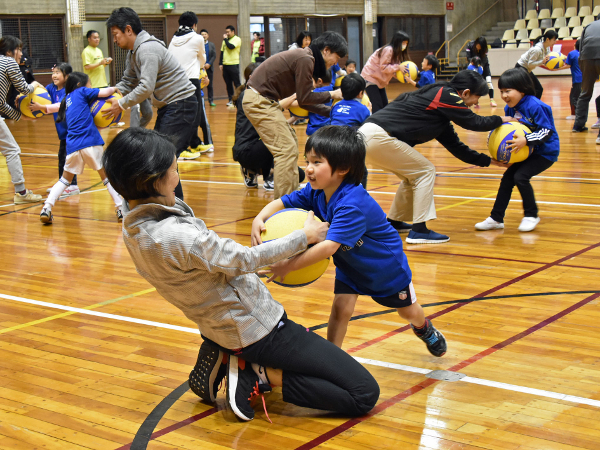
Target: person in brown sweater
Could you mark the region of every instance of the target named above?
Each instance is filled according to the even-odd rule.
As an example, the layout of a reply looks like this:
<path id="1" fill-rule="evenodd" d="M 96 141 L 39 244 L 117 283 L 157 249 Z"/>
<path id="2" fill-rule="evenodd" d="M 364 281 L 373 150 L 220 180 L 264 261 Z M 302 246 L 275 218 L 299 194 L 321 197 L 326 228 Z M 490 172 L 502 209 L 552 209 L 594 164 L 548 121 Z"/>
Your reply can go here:
<path id="1" fill-rule="evenodd" d="M 330 107 L 323 105 L 333 99 L 342 99 L 341 91 L 313 92 L 313 77 L 321 78 L 328 69 L 347 54 L 347 41 L 338 33 L 329 31 L 324 33 L 307 48 L 285 51 L 270 57 L 253 72 L 243 99 L 243 110 L 274 158 L 274 199 L 295 191 L 298 186 L 298 143 L 295 132 L 288 123 L 278 102 L 296 93 L 296 98 L 301 108 L 329 117 Z"/>

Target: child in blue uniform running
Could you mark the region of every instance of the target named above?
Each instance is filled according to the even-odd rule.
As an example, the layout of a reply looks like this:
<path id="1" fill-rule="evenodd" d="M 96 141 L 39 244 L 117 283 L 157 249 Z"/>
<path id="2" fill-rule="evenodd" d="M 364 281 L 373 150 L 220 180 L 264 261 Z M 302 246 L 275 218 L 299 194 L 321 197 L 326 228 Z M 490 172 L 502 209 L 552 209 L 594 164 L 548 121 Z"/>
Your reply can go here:
<path id="1" fill-rule="evenodd" d="M 99 97 L 108 97 L 117 90 L 113 87 L 92 90 L 89 78 L 85 73 L 74 72 L 69 75 L 65 87 L 65 96 L 61 102 L 58 114 L 58 122 L 66 121 L 67 128 L 66 149 L 67 155 L 63 173 L 59 180 L 51 189 L 40 214 L 40 221 L 45 224 L 49 224 L 53 222 L 52 208 L 65 189 L 69 186 L 75 175 L 83 173 L 84 166 L 87 165 L 97 171 L 115 203 L 117 219 L 122 220 L 121 204 L 122 200 L 118 193 L 111 186 L 102 167 L 102 159 L 104 142 L 94 123 L 92 114 L 89 105 Z M 55 112 L 50 108 L 54 105 L 49 105 L 48 112 Z"/>
<path id="2" fill-rule="evenodd" d="M 286 274 L 332 256 L 336 267 L 335 295 L 328 326 L 327 339 L 341 348 L 358 295 L 370 295 L 377 303 L 390 308 L 396 308 L 400 316 L 410 322 L 415 334 L 426 343 L 428 350 L 435 356 L 443 356 L 447 348 L 444 336 L 426 319 L 422 307 L 418 304 L 412 281 L 412 274 L 398 233 L 387 220 L 382 209 L 359 184 L 364 169 L 365 147 L 362 137 L 357 131 L 350 127 L 328 126 L 321 129 L 307 140 L 305 149 L 307 184 L 305 188 L 282 197 L 268 204 L 253 221 L 251 238 L 253 246 L 261 244 L 261 232 L 266 229 L 264 221 L 273 214 L 285 208 L 300 208 L 311 211 L 322 220 L 331 223 L 325 239 L 298 256 L 272 265 L 273 278 L 278 276 L 284 279 Z"/>
<path id="3" fill-rule="evenodd" d="M 420 88 L 429 84 L 433 84 L 436 82 L 435 77 L 435 71 L 439 66 L 439 62 L 437 58 L 433 55 L 426 55 L 422 62 L 421 72 L 419 72 L 419 80 L 420 81 L 416 82 L 409 77 L 406 73 L 405 76 L 405 81 L 411 84 L 415 87 Z"/>
<path id="4" fill-rule="evenodd" d="M 308 116 L 308 123 L 306 133 L 309 137 L 320 128 L 329 124 L 330 116 L 325 116 L 309 111 Z M 322 78 L 314 79 L 315 92 L 333 91 L 334 90 L 331 84 L 332 70 L 327 70 Z M 332 104 L 332 99 L 324 105 L 331 106 Z"/>
<path id="5" fill-rule="evenodd" d="M 495 203 L 490 216 L 486 220 L 475 225 L 476 230 L 504 229 L 504 216 L 510 200 L 513 188 L 517 186 L 523 201 L 524 216 L 518 229 L 522 232 L 526 232 L 534 230 L 540 220 L 534 193 L 530 181 L 533 176 L 538 175 L 552 166 L 557 160 L 560 148 L 558 135 L 555 127 L 551 108 L 536 97 L 535 88 L 527 72 L 517 68 L 504 71 L 498 82 L 502 98 L 506 102 L 505 111 L 506 115 L 516 118 L 531 129 L 533 133 L 517 137 L 508 142 L 512 152 L 526 151 L 525 146 L 534 147 L 531 155 L 523 161 L 510 165 L 502 177 Z"/>

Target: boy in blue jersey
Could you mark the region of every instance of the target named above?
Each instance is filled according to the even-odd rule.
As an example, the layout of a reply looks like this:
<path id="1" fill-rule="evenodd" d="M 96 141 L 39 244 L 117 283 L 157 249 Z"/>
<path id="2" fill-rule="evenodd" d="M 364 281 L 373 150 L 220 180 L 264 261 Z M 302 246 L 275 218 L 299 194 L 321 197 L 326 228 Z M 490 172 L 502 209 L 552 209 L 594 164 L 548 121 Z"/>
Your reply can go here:
<path id="1" fill-rule="evenodd" d="M 329 117 L 308 111 L 308 124 L 306 133 L 309 137 L 320 128 L 329 124 Z M 327 70 L 323 77 L 313 81 L 315 87 L 314 92 L 334 91 L 331 82 L 332 70 Z M 332 106 L 332 100 L 324 104 L 327 106 Z"/>
<path id="2" fill-rule="evenodd" d="M 321 129 L 307 140 L 305 151 L 307 165 L 306 174 L 309 182 L 304 189 L 292 193 L 270 203 L 257 215 L 252 226 L 252 245 L 261 244 L 261 232 L 266 229 L 264 221 L 273 214 L 287 207 L 314 211 L 315 216 L 331 224 L 325 240 L 297 256 L 271 266 L 272 276 L 269 281 L 277 277 L 285 278 L 286 274 L 332 256 L 336 267 L 335 295 L 327 333 L 328 340 L 341 347 L 359 295 L 370 295 L 378 304 L 396 309 L 401 317 L 410 322 L 415 334 L 426 343 L 428 350 L 435 356 L 443 356 L 447 348 L 445 338 L 425 317 L 422 307 L 417 303 L 410 270 L 400 237 L 387 220 L 385 214 L 379 205 L 359 184 L 364 169 L 365 145 L 360 134 L 351 127 L 328 126 Z"/>
<path id="3" fill-rule="evenodd" d="M 411 84 L 415 87 L 420 88 L 426 85 L 435 83 L 435 71 L 439 66 L 439 61 L 434 55 L 426 55 L 422 62 L 422 69 L 419 73 L 419 79 L 418 83 L 413 80 L 405 73 L 405 81 Z"/>
<path id="4" fill-rule="evenodd" d="M 572 85 L 569 97 L 570 103 L 571 115 L 567 116 L 566 120 L 575 120 L 575 110 L 579 96 L 581 92 L 582 80 L 582 73 L 579 64 L 579 38 L 575 43 L 575 49 L 569 53 L 564 66 L 553 70 L 558 70 L 571 69 L 572 81 Z"/>
<path id="5" fill-rule="evenodd" d="M 337 103 L 332 107 L 331 114 L 331 125 L 348 126 L 359 126 L 372 114 L 368 107 L 362 104 L 362 101 L 366 87 L 366 81 L 357 73 L 352 73 L 345 76 L 341 83 L 341 88 L 343 100 Z"/>
<path id="6" fill-rule="evenodd" d="M 483 75 L 483 69 L 481 65 L 481 58 L 477 56 L 476 56 L 471 59 L 471 60 L 467 68 L 467 70 L 472 70 L 480 74 L 481 75 Z"/>

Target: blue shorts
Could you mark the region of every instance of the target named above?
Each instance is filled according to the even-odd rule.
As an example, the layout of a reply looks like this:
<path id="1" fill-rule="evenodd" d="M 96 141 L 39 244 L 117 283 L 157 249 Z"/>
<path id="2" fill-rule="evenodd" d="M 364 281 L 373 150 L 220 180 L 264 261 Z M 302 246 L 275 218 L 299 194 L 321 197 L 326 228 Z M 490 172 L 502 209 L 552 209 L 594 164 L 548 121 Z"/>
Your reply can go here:
<path id="1" fill-rule="evenodd" d="M 380 305 L 392 308 L 400 308 L 407 307 L 416 302 L 417 298 L 412 282 L 399 292 L 395 294 L 385 297 L 379 297 L 371 296 L 372 299 Z M 334 294 L 353 294 L 362 295 L 356 291 L 346 284 L 336 278 L 334 288 Z M 400 299 L 400 293 L 407 295 L 406 299 Z"/>

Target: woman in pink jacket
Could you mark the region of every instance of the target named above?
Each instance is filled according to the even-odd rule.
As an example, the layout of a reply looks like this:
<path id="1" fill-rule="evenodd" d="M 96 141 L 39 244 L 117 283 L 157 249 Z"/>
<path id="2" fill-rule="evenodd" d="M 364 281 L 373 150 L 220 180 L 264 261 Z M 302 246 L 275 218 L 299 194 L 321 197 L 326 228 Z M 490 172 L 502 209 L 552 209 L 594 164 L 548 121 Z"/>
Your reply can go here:
<path id="1" fill-rule="evenodd" d="M 409 60 L 408 51 L 408 47 L 410 39 L 408 35 L 402 31 L 396 31 L 389 44 L 379 49 L 372 54 L 363 68 L 361 74 L 363 78 L 367 81 L 366 91 L 372 105 L 372 112 L 374 113 L 383 108 L 388 104 L 387 96 L 385 88 L 399 69 L 399 64 L 405 61 Z"/>

